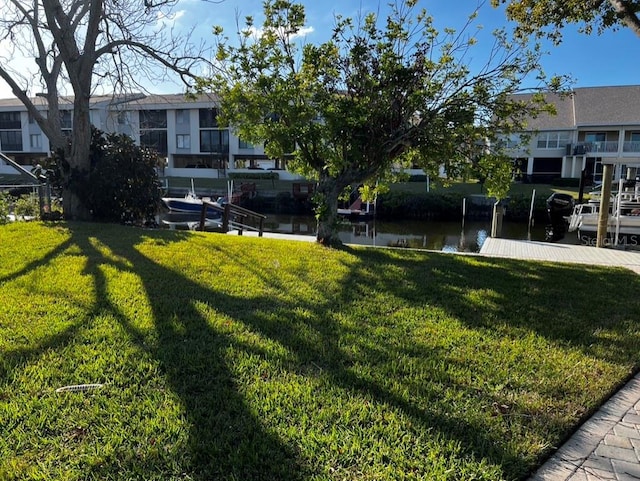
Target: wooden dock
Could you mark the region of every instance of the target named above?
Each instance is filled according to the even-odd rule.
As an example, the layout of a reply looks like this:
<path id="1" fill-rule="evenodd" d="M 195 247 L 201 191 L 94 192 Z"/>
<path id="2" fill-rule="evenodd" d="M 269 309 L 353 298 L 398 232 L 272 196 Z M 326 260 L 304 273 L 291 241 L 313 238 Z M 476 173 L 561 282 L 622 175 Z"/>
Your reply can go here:
<path id="1" fill-rule="evenodd" d="M 591 246 L 550 243 L 536 241 L 514 240 L 498 238 L 487 238 L 480 251 L 481 255 L 496 257 L 566 263 L 623 267 L 640 274 L 640 251 L 626 250 L 611 248 L 598 248 Z"/>

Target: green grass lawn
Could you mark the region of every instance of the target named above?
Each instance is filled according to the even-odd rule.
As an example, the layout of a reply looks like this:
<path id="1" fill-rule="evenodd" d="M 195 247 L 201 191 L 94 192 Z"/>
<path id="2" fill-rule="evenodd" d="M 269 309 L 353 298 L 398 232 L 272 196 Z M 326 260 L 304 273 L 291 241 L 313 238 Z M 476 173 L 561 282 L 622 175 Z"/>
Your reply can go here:
<path id="1" fill-rule="evenodd" d="M 329 250 L 313 244 L 168 230 L 147 230 L 102 224 L 66 224 L 14 223 L 0 229 L 0 479 L 31 480 L 506 480 L 522 479 L 639 367 L 640 351 L 638 276 L 621 269 L 528 262 L 405 250 L 355 249 Z M 55 392 L 58 387 L 84 383 L 104 383 L 104 388 L 82 392 Z"/>

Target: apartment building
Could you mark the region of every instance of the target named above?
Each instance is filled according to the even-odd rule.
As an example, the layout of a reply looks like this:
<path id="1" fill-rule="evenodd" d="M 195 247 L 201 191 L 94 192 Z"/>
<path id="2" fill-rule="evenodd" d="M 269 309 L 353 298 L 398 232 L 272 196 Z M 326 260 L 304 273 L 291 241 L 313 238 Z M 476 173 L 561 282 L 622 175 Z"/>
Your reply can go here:
<path id="1" fill-rule="evenodd" d="M 576 88 L 570 95 L 564 96 L 549 94 L 546 99 L 556 107 L 556 115 L 543 114 L 528 121 L 526 134 L 529 138 L 525 145 L 517 146 L 520 136 L 505 139 L 510 148 L 509 152 L 524 181 L 537 182 L 547 182 L 556 178 L 580 178 L 583 169 L 587 180 L 597 182 L 601 180 L 603 164 L 612 164 L 614 168 L 614 180 L 626 177 L 628 167 L 640 167 L 640 86 L 607 86 L 599 87 Z M 521 99 L 528 98 L 522 94 Z"/>
<path id="2" fill-rule="evenodd" d="M 286 170 L 286 159 L 268 159 L 262 146 L 254 146 L 236 136 L 231 129 L 220 127 L 217 120 L 218 111 L 216 95 L 204 94 L 192 99 L 180 94 L 172 95 L 154 95 L 133 94 L 117 96 L 96 96 L 91 98 L 90 117 L 93 125 L 104 132 L 127 134 L 140 145 L 154 148 L 166 161 L 161 173 L 165 176 L 200 178 L 226 178 L 230 172 L 245 172 L 276 171 L 281 179 L 294 179 L 299 177 Z M 16 99 L 0 100 L 0 151 L 22 165 L 29 167 L 47 157 L 50 150 L 49 141 L 21 103 Z M 73 108 L 72 99 L 62 97 L 60 103 L 61 117 L 63 128 L 70 131 L 73 127 L 72 113 Z M 37 108 L 46 113 L 47 107 L 46 100 L 37 96 L 33 101 Z M 0 161 L 0 173 L 16 173 L 13 169 Z"/>
<path id="3" fill-rule="evenodd" d="M 614 164 L 614 179 L 625 177 L 628 166 L 640 166 L 640 86 L 610 86 L 604 87 L 576 88 L 569 96 L 548 95 L 548 101 L 556 106 L 556 115 L 544 114 L 529 120 L 526 133 L 530 141 L 521 146 L 520 134 L 505 140 L 511 156 L 523 180 L 533 182 L 548 182 L 556 178 L 579 178 L 583 170 L 590 181 L 599 182 L 605 162 Z M 131 94 L 116 96 L 96 96 L 91 98 L 90 113 L 93 125 L 106 132 L 127 134 L 139 144 L 156 149 L 166 160 L 162 174 L 166 176 L 194 178 L 222 178 L 233 172 L 276 171 L 282 179 L 299 178 L 286 170 L 286 159 L 268 159 L 262 146 L 255 146 L 237 137 L 231 129 L 220 127 L 217 120 L 218 99 L 212 94 L 204 94 L 192 99 L 180 94 L 170 95 Z M 49 141 L 18 99 L 0 100 L 0 151 L 24 166 L 30 166 L 47 157 L 50 150 Z M 70 132 L 73 127 L 72 98 L 61 97 L 60 102 L 62 127 Z M 33 103 L 46 114 L 47 106 L 45 98 L 35 97 Z M 13 169 L 0 161 L 0 173 L 14 173 Z"/>

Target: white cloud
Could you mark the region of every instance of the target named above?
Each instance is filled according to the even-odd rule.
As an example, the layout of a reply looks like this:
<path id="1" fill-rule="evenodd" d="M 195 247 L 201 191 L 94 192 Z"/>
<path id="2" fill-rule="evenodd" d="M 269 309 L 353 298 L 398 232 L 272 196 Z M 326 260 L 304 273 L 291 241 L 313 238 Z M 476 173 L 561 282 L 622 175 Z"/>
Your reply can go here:
<path id="1" fill-rule="evenodd" d="M 159 12 L 157 16 L 157 22 L 158 26 L 162 26 L 166 25 L 171 26 L 175 25 L 181 18 L 185 16 L 186 12 L 185 10 L 180 10 L 169 14 L 163 12 Z"/>
<path id="2" fill-rule="evenodd" d="M 290 35 L 289 40 L 291 41 L 297 38 L 305 37 L 309 34 L 314 33 L 314 28 L 311 26 L 307 27 L 302 27 L 296 34 Z M 257 38 L 261 38 L 264 34 L 264 30 L 254 27 L 250 27 L 249 31 L 252 37 Z"/>

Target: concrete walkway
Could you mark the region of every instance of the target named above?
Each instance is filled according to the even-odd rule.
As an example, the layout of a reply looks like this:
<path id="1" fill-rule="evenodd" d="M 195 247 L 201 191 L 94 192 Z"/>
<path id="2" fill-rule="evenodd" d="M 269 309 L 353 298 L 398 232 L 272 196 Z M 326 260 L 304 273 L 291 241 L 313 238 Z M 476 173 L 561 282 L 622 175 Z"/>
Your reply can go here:
<path id="1" fill-rule="evenodd" d="M 596 248 L 591 246 L 551 243 L 535 241 L 514 240 L 495 238 L 487 238 L 480 251 L 481 255 L 519 259 L 582 264 L 624 267 L 640 274 L 640 251 L 625 250 L 610 248 Z"/>
<path id="2" fill-rule="evenodd" d="M 528 481 L 594 481 L 598 480 L 621 481 L 640 481 L 640 373 L 631 380 L 608 401 L 564 444 L 553 455 Z M 481 249 L 480 255 L 531 260 L 623 267 L 640 274 L 640 252 L 619 250 L 608 248 L 603 249 L 587 246 L 570 245 L 488 238 Z"/>

